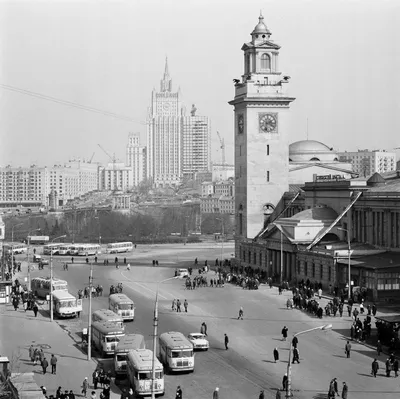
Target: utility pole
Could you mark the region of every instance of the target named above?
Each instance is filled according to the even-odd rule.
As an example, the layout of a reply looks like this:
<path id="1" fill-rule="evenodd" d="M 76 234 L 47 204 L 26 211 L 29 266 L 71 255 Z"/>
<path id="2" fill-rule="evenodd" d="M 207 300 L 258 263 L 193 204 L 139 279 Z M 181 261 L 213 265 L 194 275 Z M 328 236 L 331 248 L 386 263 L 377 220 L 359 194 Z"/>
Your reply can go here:
<path id="1" fill-rule="evenodd" d="M 157 288 L 155 305 L 154 312 L 154 319 L 153 328 L 154 326 L 153 335 L 153 347 L 152 368 L 152 377 L 151 384 L 152 382 L 151 395 L 151 399 L 155 399 L 155 382 L 156 378 L 155 364 L 157 345 L 158 322 L 158 285 L 157 283 Z"/>
<path id="2" fill-rule="evenodd" d="M 91 335 L 92 315 L 92 294 L 93 274 L 93 264 L 91 263 L 90 273 L 89 282 L 89 306 L 88 327 L 88 355 L 87 360 L 90 361 L 91 359 Z"/>
<path id="3" fill-rule="evenodd" d="M 50 245 L 51 250 L 50 255 L 50 307 L 49 305 L 50 313 L 50 318 L 52 322 L 53 320 L 53 247 L 54 246 Z M 55 240 L 66 237 L 66 235 L 62 235 L 53 239 L 50 244 L 52 244 Z"/>

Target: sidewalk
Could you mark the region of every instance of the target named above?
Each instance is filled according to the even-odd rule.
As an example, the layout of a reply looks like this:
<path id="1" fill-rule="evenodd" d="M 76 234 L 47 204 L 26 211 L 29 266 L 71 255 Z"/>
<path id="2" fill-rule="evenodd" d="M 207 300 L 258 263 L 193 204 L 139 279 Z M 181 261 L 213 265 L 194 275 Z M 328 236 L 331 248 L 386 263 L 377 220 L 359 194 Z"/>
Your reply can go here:
<path id="1" fill-rule="evenodd" d="M 64 390 L 72 390 L 76 395 L 81 396 L 81 386 L 85 376 L 92 383 L 92 374 L 97 365 L 95 359 L 87 361 L 87 354 L 82 352 L 79 345 L 72 340 L 62 328 L 62 322 L 50 321 L 46 306 L 40 309 L 36 319 L 32 311 L 24 312 L 21 306 L 16 312 L 12 305 L 0 305 L 0 354 L 9 358 L 11 371 L 15 373 L 33 372 L 36 383 L 47 388 L 47 395 L 54 395 L 59 386 Z M 28 349 L 31 344 L 41 346 L 49 363 L 52 353 L 58 358 L 57 367 L 57 375 L 51 375 L 51 366 L 48 367 L 46 375 L 42 374 L 42 368 L 38 365 L 33 365 L 29 357 Z M 111 388 L 111 399 L 118 399 L 121 393 L 112 381 Z M 97 393 L 98 398 L 102 390 L 99 389 Z M 92 389 L 92 384 L 88 395 Z"/>

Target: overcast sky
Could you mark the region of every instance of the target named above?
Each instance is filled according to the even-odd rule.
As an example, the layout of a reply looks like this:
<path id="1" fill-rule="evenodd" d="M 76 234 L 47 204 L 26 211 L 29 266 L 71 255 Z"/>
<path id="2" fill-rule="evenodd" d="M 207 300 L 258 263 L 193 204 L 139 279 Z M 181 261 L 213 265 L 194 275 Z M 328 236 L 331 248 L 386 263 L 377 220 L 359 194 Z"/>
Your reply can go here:
<path id="1" fill-rule="evenodd" d="M 144 145 L 146 129 L 144 123 L 152 89 L 158 89 L 167 55 L 174 91 L 180 86 L 183 100 L 189 109 L 194 102 L 200 115 L 210 116 L 212 123 L 212 154 L 215 162 L 221 159 L 216 130 L 226 139 L 226 159 L 233 163 L 233 107 L 227 103 L 234 97 L 233 78 L 239 78 L 243 72 L 242 43 L 249 42 L 261 8 L 273 40 L 281 46 L 279 63 L 282 73 L 292 76 L 288 86 L 289 94 L 297 98 L 291 108 L 290 141 L 306 139 L 307 117 L 309 121 L 309 139 L 318 140 L 339 150 L 350 150 L 400 147 L 400 1 L 278 0 L 266 1 L 240 0 L 189 0 L 59 1 L 13 0 L 0 2 L 0 84 L 13 89 L 0 88 L 0 165 L 27 166 L 33 163 L 50 166 L 74 158 L 84 158 L 104 162 L 109 159 L 96 144 L 101 144 L 108 152 L 125 162 L 125 149 L 129 132 L 140 133 Z M 132 119 L 128 121 L 34 97 L 14 90 L 24 90 L 112 113 Z"/>

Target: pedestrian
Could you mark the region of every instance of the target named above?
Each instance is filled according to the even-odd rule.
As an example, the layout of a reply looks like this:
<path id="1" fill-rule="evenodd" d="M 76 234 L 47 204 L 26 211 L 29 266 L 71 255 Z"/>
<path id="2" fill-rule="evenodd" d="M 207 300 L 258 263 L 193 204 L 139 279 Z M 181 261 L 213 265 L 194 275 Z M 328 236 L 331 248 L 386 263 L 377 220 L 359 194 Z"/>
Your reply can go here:
<path id="1" fill-rule="evenodd" d="M 259 399 L 264 399 L 265 398 L 264 394 L 264 390 L 261 390 L 259 395 Z"/>
<path id="2" fill-rule="evenodd" d="M 395 374 L 395 377 L 398 377 L 399 363 L 398 359 L 396 358 L 394 361 L 392 367 L 393 365 L 393 370 Z"/>
<path id="3" fill-rule="evenodd" d="M 110 397 L 110 384 L 105 384 L 103 390 L 102 395 L 103 393 L 104 399 L 109 399 Z"/>
<path id="4" fill-rule="evenodd" d="M 213 393 L 213 399 L 219 399 L 219 387 L 216 387 Z"/>
<path id="5" fill-rule="evenodd" d="M 391 369 L 391 364 L 389 359 L 388 357 L 385 363 L 386 369 L 386 376 L 389 377 L 390 377 Z"/>
<path id="6" fill-rule="evenodd" d="M 62 392 L 60 391 L 62 390 L 61 386 L 59 386 L 56 392 L 56 399 L 60 399 L 61 397 Z"/>
<path id="7" fill-rule="evenodd" d="M 322 290 L 320 287 L 318 290 L 318 296 L 320 300 L 322 296 Z"/>
<path id="8" fill-rule="evenodd" d="M 34 362 L 34 351 L 35 353 L 33 345 L 31 344 L 29 348 L 29 356 L 32 362 Z"/>
<path id="9" fill-rule="evenodd" d="M 330 383 L 329 388 L 328 395 L 328 399 L 332 399 L 335 398 L 335 395 L 339 396 L 337 382 L 336 378 L 333 378 Z"/>
<path id="10" fill-rule="evenodd" d="M 97 369 L 96 368 L 92 374 L 92 380 L 94 387 L 95 390 L 97 390 L 97 388 L 99 380 L 99 373 Z"/>
<path id="11" fill-rule="evenodd" d="M 204 321 L 201 325 L 200 331 L 201 333 L 202 334 L 206 336 L 207 336 L 207 327 Z"/>
<path id="12" fill-rule="evenodd" d="M 372 312 L 373 316 L 375 316 L 377 312 L 377 307 L 375 303 L 373 303 L 372 308 Z"/>
<path id="13" fill-rule="evenodd" d="M 177 312 L 181 312 L 181 304 L 180 299 L 177 299 Z"/>
<path id="14" fill-rule="evenodd" d="M 352 317 L 351 316 L 352 307 L 349 305 L 347 305 L 348 317 Z"/>
<path id="15" fill-rule="evenodd" d="M 283 339 L 281 340 L 286 341 L 287 337 L 288 329 L 285 325 L 282 329 L 282 331 L 281 331 Z"/>
<path id="16" fill-rule="evenodd" d="M 348 387 L 346 383 L 347 382 L 343 382 L 342 392 L 341 397 L 343 399 L 347 399 L 348 397 Z"/>
<path id="17" fill-rule="evenodd" d="M 172 311 L 175 311 L 176 307 L 176 299 L 173 299 L 172 304 Z"/>
<path id="18" fill-rule="evenodd" d="M 73 265 L 74 261 L 74 257 L 71 257 L 71 262 Z"/>
<path id="19" fill-rule="evenodd" d="M 82 385 L 82 390 L 81 392 L 86 399 L 87 396 L 87 391 L 89 387 L 88 379 L 89 378 L 85 377 L 83 382 Z"/>
<path id="20" fill-rule="evenodd" d="M 380 340 L 378 340 L 377 343 L 377 353 L 379 357 L 382 351 L 382 345 Z"/>
<path id="21" fill-rule="evenodd" d="M 96 399 L 97 397 L 96 396 L 96 392 L 95 391 L 91 391 L 91 395 L 90 398 L 92 399 Z"/>
<path id="22" fill-rule="evenodd" d="M 176 392 L 175 399 L 182 399 L 182 394 L 183 394 L 182 390 L 180 386 L 178 386 Z"/>
<path id="23" fill-rule="evenodd" d="M 52 369 L 51 373 L 55 375 L 56 375 L 56 367 L 58 359 L 56 358 L 54 354 L 52 354 L 50 362 Z"/>
<path id="24" fill-rule="evenodd" d="M 126 261 L 127 263 L 126 257 L 124 257 L 124 265 L 126 265 Z"/>
<path id="25" fill-rule="evenodd" d="M 69 395 L 69 399 L 75 399 L 75 395 L 72 390 L 70 390 Z"/>
<path id="26" fill-rule="evenodd" d="M 42 386 L 40 386 L 41 389 L 44 396 L 47 398 L 47 391 L 46 387 Z"/>
<path id="27" fill-rule="evenodd" d="M 350 359 L 351 345 L 349 341 L 348 340 L 345 346 L 345 353 L 348 359 L 349 357 Z"/>
<path id="28" fill-rule="evenodd" d="M 97 264 L 97 261 L 98 259 L 96 255 L 94 259 L 96 264 Z"/>
<path id="29" fill-rule="evenodd" d="M 288 381 L 288 376 L 286 372 L 283 377 L 282 382 L 283 391 L 287 391 Z"/>
<path id="30" fill-rule="evenodd" d="M 281 391 L 278 389 L 277 388 L 276 395 L 276 399 L 281 399 Z"/>
<path id="31" fill-rule="evenodd" d="M 294 348 L 293 351 L 293 359 L 292 364 L 296 363 L 294 362 L 300 363 L 299 358 L 299 352 L 297 348 Z"/>
<path id="32" fill-rule="evenodd" d="M 224 335 L 224 339 L 225 349 L 228 350 L 229 339 L 226 333 Z"/>
<path id="33" fill-rule="evenodd" d="M 371 370 L 371 374 L 376 378 L 377 373 L 379 369 L 379 364 L 376 358 L 375 358 L 373 362 L 372 361 Z"/>
<path id="34" fill-rule="evenodd" d="M 275 364 L 279 359 L 279 354 L 277 346 L 276 348 L 274 348 L 273 353 Z"/>
<path id="35" fill-rule="evenodd" d="M 297 336 L 294 336 L 292 340 L 292 344 L 293 348 L 297 348 L 298 343 L 298 339 Z"/>
<path id="36" fill-rule="evenodd" d="M 43 371 L 43 374 L 46 374 L 47 369 L 48 365 L 48 362 L 46 358 L 44 357 L 41 362 L 41 366 Z"/>
<path id="37" fill-rule="evenodd" d="M 243 307 L 240 307 L 239 311 L 238 320 L 240 319 L 243 320 L 243 313 L 244 315 Z"/>
<path id="38" fill-rule="evenodd" d="M 185 298 L 184 303 L 185 312 L 187 313 L 188 303 L 188 302 Z"/>

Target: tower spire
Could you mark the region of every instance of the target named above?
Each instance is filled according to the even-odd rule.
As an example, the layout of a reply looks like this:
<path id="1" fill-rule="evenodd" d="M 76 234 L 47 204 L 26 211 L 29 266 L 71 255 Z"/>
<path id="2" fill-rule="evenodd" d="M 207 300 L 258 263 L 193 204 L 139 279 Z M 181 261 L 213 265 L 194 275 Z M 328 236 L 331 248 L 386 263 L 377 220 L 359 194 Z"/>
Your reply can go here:
<path id="1" fill-rule="evenodd" d="M 164 77 L 164 81 L 165 80 L 169 79 L 169 72 L 168 63 L 168 59 L 166 56 L 165 63 Z"/>
<path id="2" fill-rule="evenodd" d="M 168 59 L 166 56 L 165 65 L 164 74 L 160 84 L 161 92 L 170 92 L 172 89 L 172 82 L 169 73 L 168 63 Z"/>

